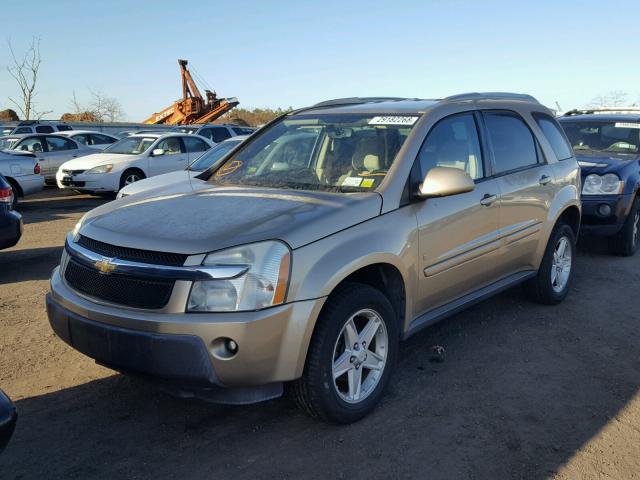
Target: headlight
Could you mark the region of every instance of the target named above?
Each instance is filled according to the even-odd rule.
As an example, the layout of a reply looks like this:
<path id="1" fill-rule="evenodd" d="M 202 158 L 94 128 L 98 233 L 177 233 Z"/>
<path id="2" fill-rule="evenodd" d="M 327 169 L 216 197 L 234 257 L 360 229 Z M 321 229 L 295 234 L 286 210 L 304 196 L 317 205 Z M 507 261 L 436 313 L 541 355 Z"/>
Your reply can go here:
<path id="1" fill-rule="evenodd" d="M 249 267 L 245 274 L 232 279 L 197 281 L 193 283 L 187 306 L 187 311 L 201 312 L 246 311 L 257 310 L 284 303 L 289 280 L 290 260 L 290 251 L 284 243 L 277 241 L 268 241 L 228 249 L 210 254 L 204 260 L 203 265 L 211 266 L 218 265 L 241 265 Z"/>
<path id="2" fill-rule="evenodd" d="M 85 173 L 90 174 L 100 174 L 109 173 L 113 170 L 113 165 L 111 164 L 105 164 L 107 165 L 103 165 L 95 167 L 85 172 Z"/>
<path id="3" fill-rule="evenodd" d="M 585 179 L 582 191 L 583 194 L 588 195 L 617 194 L 622 193 L 624 189 L 624 182 L 615 174 L 610 173 L 602 176 L 595 174 L 588 175 Z"/>
<path id="4" fill-rule="evenodd" d="M 79 232 L 85 219 L 87 215 L 86 213 L 75 225 L 71 233 L 72 233 L 73 241 L 77 242 L 79 234 Z"/>

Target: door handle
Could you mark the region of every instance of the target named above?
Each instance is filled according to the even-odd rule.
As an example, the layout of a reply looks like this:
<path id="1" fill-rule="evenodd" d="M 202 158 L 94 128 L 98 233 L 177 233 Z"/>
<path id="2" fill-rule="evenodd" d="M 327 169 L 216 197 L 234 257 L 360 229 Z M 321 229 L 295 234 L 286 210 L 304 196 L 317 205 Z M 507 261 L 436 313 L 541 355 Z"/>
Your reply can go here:
<path id="1" fill-rule="evenodd" d="M 552 178 L 551 177 L 547 175 L 543 175 L 539 180 L 539 184 L 542 185 L 546 185 L 551 182 Z"/>
<path id="2" fill-rule="evenodd" d="M 484 195 L 484 197 L 480 200 L 480 204 L 484 206 L 489 206 L 494 203 L 497 199 L 497 195 L 493 194 L 488 194 L 488 193 Z"/>

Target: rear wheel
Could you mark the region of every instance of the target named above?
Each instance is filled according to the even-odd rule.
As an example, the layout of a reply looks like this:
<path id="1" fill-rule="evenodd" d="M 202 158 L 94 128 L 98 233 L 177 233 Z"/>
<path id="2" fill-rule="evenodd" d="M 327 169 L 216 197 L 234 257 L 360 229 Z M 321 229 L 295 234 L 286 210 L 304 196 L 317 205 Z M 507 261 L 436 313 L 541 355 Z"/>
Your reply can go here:
<path id="1" fill-rule="evenodd" d="M 121 177 L 120 182 L 120 190 L 126 186 L 136 182 L 145 178 L 144 174 L 141 170 L 135 169 L 129 169 L 124 172 Z"/>
<path id="2" fill-rule="evenodd" d="M 574 260 L 576 256 L 575 235 L 571 227 L 563 223 L 557 223 L 553 230 L 548 243 L 539 269 L 535 277 L 524 283 L 525 293 L 535 302 L 552 305 L 560 303 L 568 295 L 572 279 L 572 269 Z"/>
<path id="3" fill-rule="evenodd" d="M 396 315 L 387 298 L 378 290 L 367 285 L 353 283 L 346 285 L 328 299 L 314 332 L 309 349 L 303 377 L 294 383 L 294 391 L 297 403 L 312 416 L 332 423 L 349 423 L 357 421 L 373 410 L 379 401 L 388 382 L 397 353 L 399 332 Z"/>
<path id="4" fill-rule="evenodd" d="M 640 201 L 636 198 L 633 202 L 632 206 L 622 229 L 618 234 L 609 239 L 609 249 L 611 253 L 622 256 L 633 256 L 637 250 L 640 239 Z"/>

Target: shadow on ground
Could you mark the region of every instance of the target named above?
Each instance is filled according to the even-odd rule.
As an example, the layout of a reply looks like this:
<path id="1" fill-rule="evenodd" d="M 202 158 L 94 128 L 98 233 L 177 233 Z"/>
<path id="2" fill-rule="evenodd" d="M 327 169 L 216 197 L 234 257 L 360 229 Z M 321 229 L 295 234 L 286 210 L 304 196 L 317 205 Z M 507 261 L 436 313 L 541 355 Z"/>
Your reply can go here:
<path id="1" fill-rule="evenodd" d="M 15 209 L 23 215 L 23 221 L 25 225 L 67 218 L 70 214 L 87 212 L 111 200 L 111 198 L 97 197 L 87 195 L 75 194 L 72 192 L 61 191 L 57 189 L 47 188 L 42 193 L 32 197 L 28 197 L 19 203 Z"/>
<path id="2" fill-rule="evenodd" d="M 0 251 L 0 285 L 5 284 L 34 280 L 44 280 L 50 278 L 51 272 L 60 262 L 63 247 L 45 247 L 39 248 L 4 251 Z"/>
<path id="3" fill-rule="evenodd" d="M 586 442 L 599 432 L 637 392 L 640 384 L 640 349 L 636 314 L 628 309 L 628 298 L 636 293 L 638 259 L 632 260 L 581 254 L 577 266 L 577 281 L 567 302 L 554 308 L 529 304 L 518 287 L 414 336 L 404 344 L 391 388 L 377 411 L 357 424 L 339 427 L 319 423 L 304 416 L 287 398 L 247 407 L 216 406 L 193 400 L 174 399 L 146 384 L 118 375 L 52 393 L 16 401 L 21 414 L 15 437 L 0 459 L 0 478 L 296 478 L 427 478 L 431 479 L 494 478 L 544 479 L 555 473 Z M 588 293 L 597 288 L 602 277 L 615 278 L 616 288 L 609 291 L 606 303 Z M 445 362 L 431 363 L 429 347 L 435 343 L 446 347 Z"/>

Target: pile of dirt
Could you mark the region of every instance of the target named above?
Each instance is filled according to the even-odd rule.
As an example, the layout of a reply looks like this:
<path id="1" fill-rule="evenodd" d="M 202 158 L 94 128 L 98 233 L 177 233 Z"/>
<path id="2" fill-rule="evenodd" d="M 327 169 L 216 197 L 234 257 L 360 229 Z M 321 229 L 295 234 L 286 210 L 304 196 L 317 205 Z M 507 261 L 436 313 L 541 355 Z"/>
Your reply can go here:
<path id="1" fill-rule="evenodd" d="M 67 122 L 98 122 L 99 120 L 97 116 L 91 112 L 81 112 L 79 113 L 66 113 L 62 115 L 61 120 Z"/>
<path id="2" fill-rule="evenodd" d="M 20 120 L 17 114 L 14 110 L 10 109 L 7 109 L 0 111 L 0 121 L 18 121 Z"/>

